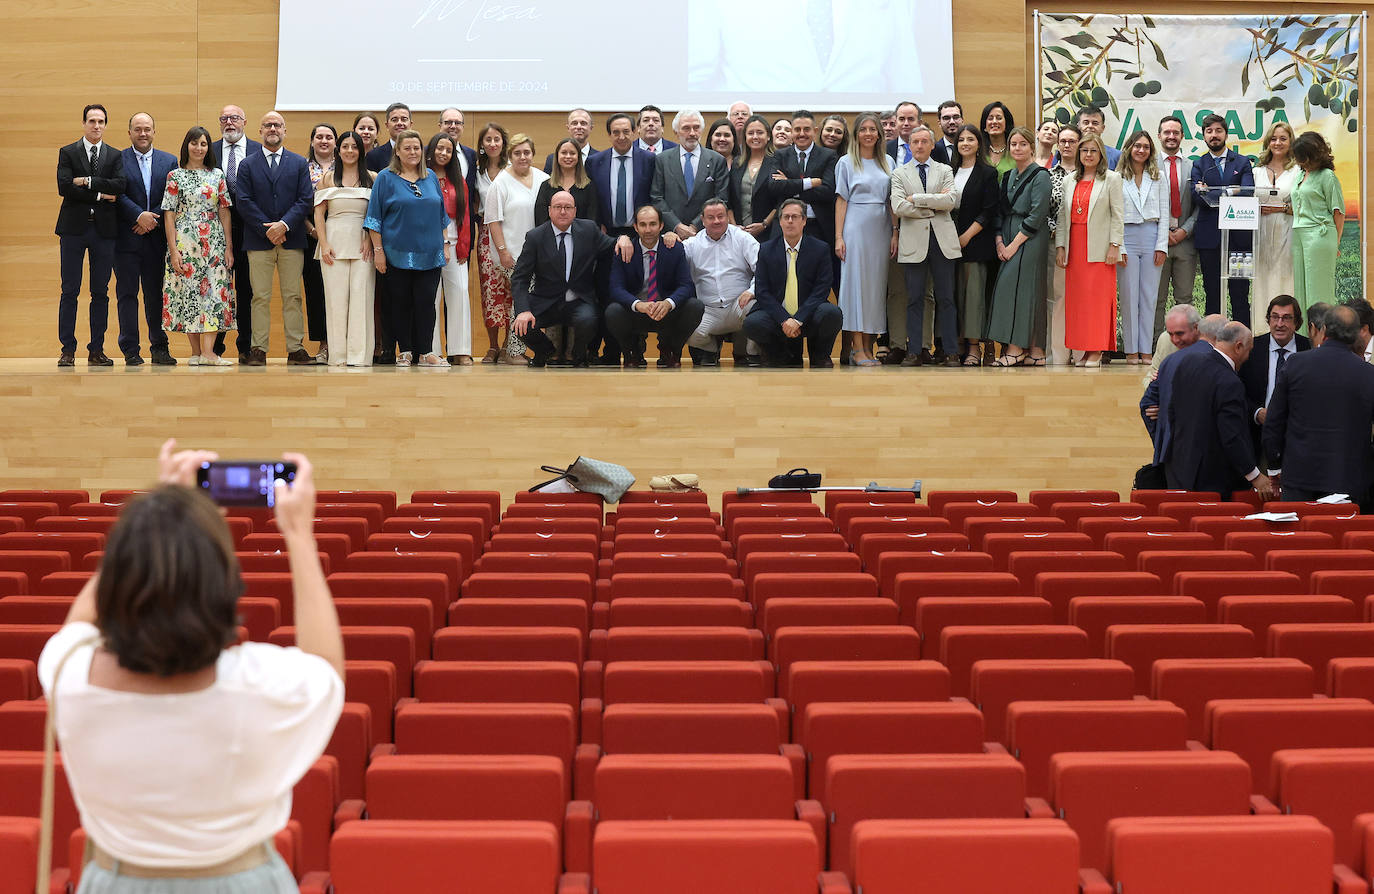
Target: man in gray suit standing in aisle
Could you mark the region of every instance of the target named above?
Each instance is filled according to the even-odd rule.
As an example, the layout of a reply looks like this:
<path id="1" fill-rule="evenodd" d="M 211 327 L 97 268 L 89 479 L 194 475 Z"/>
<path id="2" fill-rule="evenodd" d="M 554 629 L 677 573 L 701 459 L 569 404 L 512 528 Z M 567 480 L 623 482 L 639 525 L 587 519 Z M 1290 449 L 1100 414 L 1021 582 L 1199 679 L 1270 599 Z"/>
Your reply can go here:
<path id="1" fill-rule="evenodd" d="M 1173 303 L 1191 304 L 1198 263 L 1198 254 L 1191 237 L 1197 217 L 1192 191 L 1189 187 L 1192 161 L 1180 152 L 1184 126 L 1178 117 L 1171 115 L 1160 120 L 1158 133 L 1161 149 L 1159 164 L 1170 201 L 1170 226 L 1167 257 L 1161 270 L 1158 299 L 1156 305 L 1155 338 L 1163 331 L 1166 311 L 1172 306 L 1168 299 L 1171 283 L 1174 296 Z"/>
<path id="2" fill-rule="evenodd" d="M 702 226 L 701 213 L 703 204 L 709 197 L 728 201 L 729 174 L 724 158 L 713 150 L 699 144 L 705 121 L 699 111 L 685 110 L 678 113 L 672 123 L 681 144 L 665 151 L 657 157 L 651 188 L 651 202 L 661 212 L 665 228 L 684 240 L 694 236 Z"/>

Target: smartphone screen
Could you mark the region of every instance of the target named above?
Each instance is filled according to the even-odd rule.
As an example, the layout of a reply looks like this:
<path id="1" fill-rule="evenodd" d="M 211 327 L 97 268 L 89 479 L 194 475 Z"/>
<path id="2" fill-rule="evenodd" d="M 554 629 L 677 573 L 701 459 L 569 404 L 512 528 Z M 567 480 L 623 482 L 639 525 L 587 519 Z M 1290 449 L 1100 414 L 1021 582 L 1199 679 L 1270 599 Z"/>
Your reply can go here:
<path id="1" fill-rule="evenodd" d="M 217 505 L 271 507 L 275 506 L 275 483 L 281 481 L 290 484 L 294 479 L 297 471 L 295 463 L 278 462 L 231 461 L 204 462 L 198 472 L 198 484 Z"/>

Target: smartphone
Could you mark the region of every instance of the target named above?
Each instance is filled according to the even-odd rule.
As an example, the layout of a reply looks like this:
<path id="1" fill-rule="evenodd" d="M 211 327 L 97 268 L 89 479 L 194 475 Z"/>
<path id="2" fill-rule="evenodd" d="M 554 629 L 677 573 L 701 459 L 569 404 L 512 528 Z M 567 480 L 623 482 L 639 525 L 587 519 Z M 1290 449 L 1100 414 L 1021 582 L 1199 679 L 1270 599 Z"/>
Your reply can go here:
<path id="1" fill-rule="evenodd" d="M 275 503 L 275 484 L 280 481 L 289 484 L 294 481 L 297 470 L 295 463 L 283 462 L 235 461 L 203 462 L 197 474 L 198 486 L 220 506 L 274 507 Z"/>

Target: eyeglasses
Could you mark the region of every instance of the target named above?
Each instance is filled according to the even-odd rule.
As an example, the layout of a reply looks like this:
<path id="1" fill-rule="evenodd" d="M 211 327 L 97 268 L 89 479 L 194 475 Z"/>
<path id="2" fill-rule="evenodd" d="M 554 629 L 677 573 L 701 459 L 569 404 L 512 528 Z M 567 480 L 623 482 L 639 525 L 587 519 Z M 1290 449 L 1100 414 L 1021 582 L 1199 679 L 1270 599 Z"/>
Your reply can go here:
<path id="1" fill-rule="evenodd" d="M 410 182 L 409 185 L 411 190 L 413 194 L 416 198 L 422 198 L 423 195 L 417 183 Z"/>
<path id="2" fill-rule="evenodd" d="M 261 125 L 263 129 L 284 129 L 284 123 L 266 122 Z"/>
<path id="3" fill-rule="evenodd" d="M 1276 314 L 1272 313 L 1268 316 L 1268 320 L 1273 323 L 1287 323 L 1291 324 L 1295 322 L 1295 316 L 1291 314 Z"/>
<path id="4" fill-rule="evenodd" d="M 461 126 L 465 123 L 463 120 L 453 119 L 440 120 L 441 126 Z"/>
<path id="5" fill-rule="evenodd" d="M 240 115 L 223 115 L 218 118 L 219 123 L 229 123 L 235 121 L 242 122 L 246 120 L 244 116 Z"/>

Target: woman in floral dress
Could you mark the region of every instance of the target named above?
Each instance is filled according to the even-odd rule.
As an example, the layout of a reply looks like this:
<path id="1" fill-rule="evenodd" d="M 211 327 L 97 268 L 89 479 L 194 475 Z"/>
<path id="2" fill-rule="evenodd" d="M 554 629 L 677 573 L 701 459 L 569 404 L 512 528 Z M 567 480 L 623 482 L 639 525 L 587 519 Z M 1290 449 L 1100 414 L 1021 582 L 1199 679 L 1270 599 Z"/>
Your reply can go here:
<path id="1" fill-rule="evenodd" d="M 218 168 L 207 129 L 196 126 L 188 131 L 181 146 L 180 167 L 169 172 L 162 205 L 169 248 L 163 291 L 163 329 L 169 332 L 186 332 L 191 348 L 190 366 L 233 366 L 233 361 L 215 355 L 212 349 L 217 332 L 237 329 L 234 316 L 235 298 L 230 276 L 234 258 L 230 237 L 230 200 L 226 179 Z"/>

